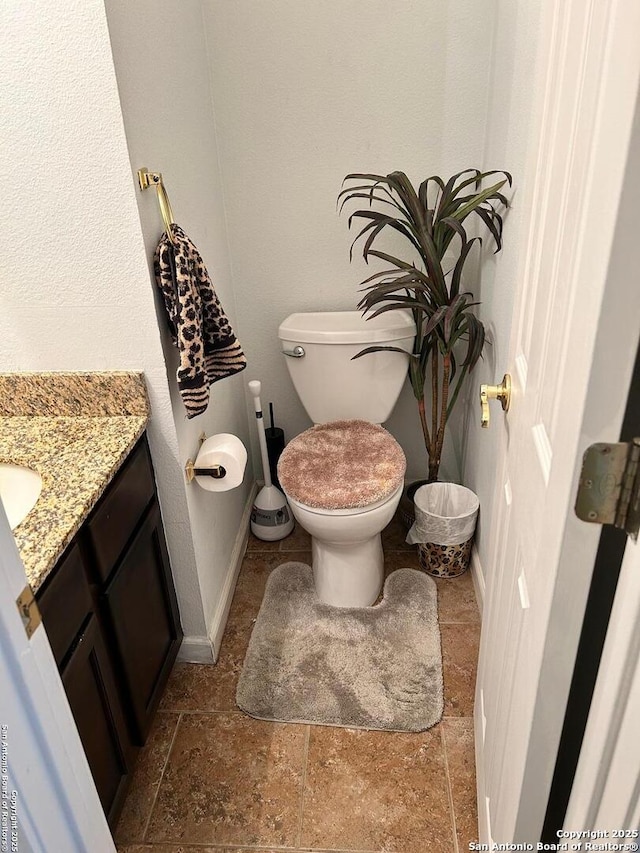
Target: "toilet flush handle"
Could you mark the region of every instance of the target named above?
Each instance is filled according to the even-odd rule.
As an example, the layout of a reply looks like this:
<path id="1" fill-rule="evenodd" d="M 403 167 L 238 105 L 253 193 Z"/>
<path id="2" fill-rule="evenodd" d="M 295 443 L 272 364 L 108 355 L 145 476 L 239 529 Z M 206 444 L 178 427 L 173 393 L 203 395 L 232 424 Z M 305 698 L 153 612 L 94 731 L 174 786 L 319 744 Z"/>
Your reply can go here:
<path id="1" fill-rule="evenodd" d="M 291 350 L 282 350 L 284 355 L 293 358 L 301 358 L 305 356 L 305 351 L 303 347 L 298 345 Z"/>

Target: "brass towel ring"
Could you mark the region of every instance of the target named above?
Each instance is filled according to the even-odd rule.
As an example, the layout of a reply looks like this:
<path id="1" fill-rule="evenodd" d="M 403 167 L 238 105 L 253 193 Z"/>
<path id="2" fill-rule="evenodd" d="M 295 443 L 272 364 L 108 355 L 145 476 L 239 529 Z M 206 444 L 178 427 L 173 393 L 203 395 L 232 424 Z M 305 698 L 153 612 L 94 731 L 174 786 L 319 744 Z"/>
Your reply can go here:
<path id="1" fill-rule="evenodd" d="M 171 243 L 175 246 L 175 241 L 173 231 L 173 227 L 175 221 L 169 198 L 164 185 L 161 173 L 151 172 L 145 167 L 138 170 L 138 179 L 140 187 L 143 190 L 152 186 L 156 186 L 158 201 L 163 222 L 167 235 Z"/>

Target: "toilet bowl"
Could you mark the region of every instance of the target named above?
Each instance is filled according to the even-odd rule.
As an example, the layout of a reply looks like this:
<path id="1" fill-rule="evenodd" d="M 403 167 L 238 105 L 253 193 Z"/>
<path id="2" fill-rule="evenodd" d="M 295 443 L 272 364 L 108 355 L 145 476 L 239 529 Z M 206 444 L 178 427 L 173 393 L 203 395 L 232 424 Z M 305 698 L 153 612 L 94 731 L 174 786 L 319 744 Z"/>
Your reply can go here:
<path id="1" fill-rule="evenodd" d="M 278 477 L 295 518 L 312 535 L 312 566 L 316 592 L 321 601 L 339 607 L 364 607 L 375 603 L 383 583 L 383 555 L 380 533 L 393 517 L 402 493 L 406 463 L 404 453 L 393 437 L 382 427 L 357 419 L 314 426 L 297 437 L 286 447 L 278 462 Z"/>
<path id="2" fill-rule="evenodd" d="M 409 311 L 390 311 L 366 320 L 358 311 L 295 313 L 282 322 L 278 333 L 292 383 L 314 426 L 294 438 L 285 448 L 278 463 L 278 477 L 295 519 L 312 535 L 312 565 L 316 592 L 320 600 L 336 607 L 367 607 L 376 601 L 383 584 L 383 557 L 380 533 L 395 514 L 403 489 L 406 461 L 402 450 L 390 433 L 381 426 L 391 414 L 407 376 L 408 355 L 412 350 L 416 327 Z M 374 345 L 388 348 L 358 357 L 361 351 Z"/>
<path id="3" fill-rule="evenodd" d="M 325 603 L 340 607 L 364 607 L 372 605 L 379 595 L 384 579 L 384 561 L 380 533 L 392 519 L 399 503 L 403 488 L 402 484 L 391 496 L 370 506 L 356 509 L 326 510 L 309 507 L 288 496 L 289 504 L 296 521 L 312 536 L 312 565 L 315 588 L 319 599 Z"/>

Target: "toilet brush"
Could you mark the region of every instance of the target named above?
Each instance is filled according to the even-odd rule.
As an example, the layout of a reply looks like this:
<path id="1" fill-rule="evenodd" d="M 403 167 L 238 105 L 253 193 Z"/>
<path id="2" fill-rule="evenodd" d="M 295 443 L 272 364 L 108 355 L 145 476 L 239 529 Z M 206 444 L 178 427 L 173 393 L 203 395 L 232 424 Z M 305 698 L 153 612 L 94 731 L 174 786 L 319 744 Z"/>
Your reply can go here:
<path id="1" fill-rule="evenodd" d="M 280 483 L 277 474 L 277 465 L 279 458 L 283 451 L 285 446 L 285 438 L 283 429 L 274 426 L 274 422 L 273 403 L 269 403 L 270 418 L 271 426 L 265 428 L 265 433 L 271 478 L 272 482 L 276 487 L 280 488 Z"/>
<path id="2" fill-rule="evenodd" d="M 251 514 L 251 531 L 257 538 L 267 541 L 273 541 L 283 539 L 293 530 L 294 524 L 291 512 L 285 496 L 277 487 L 272 484 L 263 417 L 260 400 L 261 382 L 254 379 L 247 384 L 254 399 L 258 435 L 261 453 L 265 485 L 259 492 L 254 502 Z"/>

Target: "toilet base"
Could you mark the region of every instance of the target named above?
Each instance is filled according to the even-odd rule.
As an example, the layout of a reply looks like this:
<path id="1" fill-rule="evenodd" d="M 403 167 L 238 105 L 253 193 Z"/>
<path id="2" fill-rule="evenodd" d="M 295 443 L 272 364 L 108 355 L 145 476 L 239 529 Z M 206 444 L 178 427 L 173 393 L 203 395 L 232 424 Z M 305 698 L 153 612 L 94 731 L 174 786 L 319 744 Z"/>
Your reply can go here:
<path id="1" fill-rule="evenodd" d="M 363 541 L 352 543 L 332 543 L 312 537 L 312 565 L 316 594 L 323 603 L 338 607 L 368 607 L 376 601 L 382 587 L 384 576 L 384 561 L 381 537 L 379 533 Z"/>

